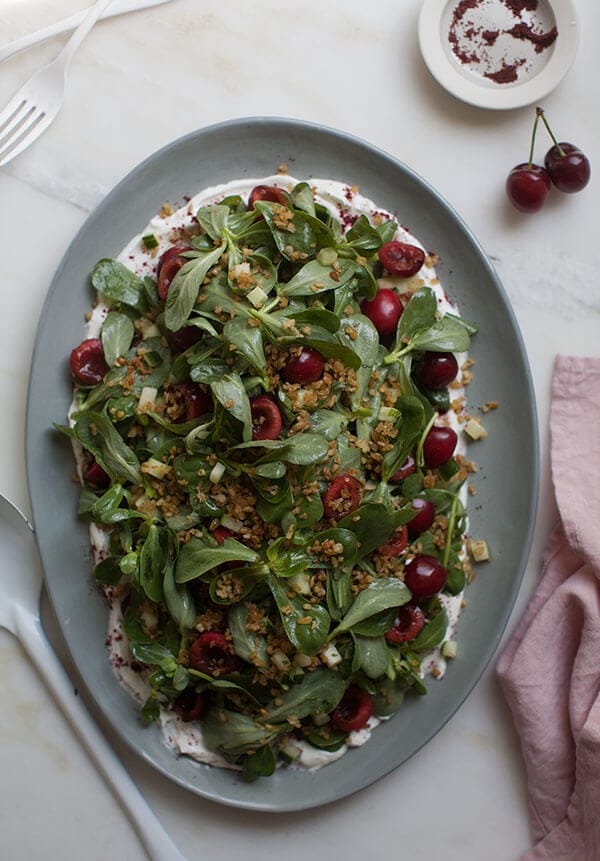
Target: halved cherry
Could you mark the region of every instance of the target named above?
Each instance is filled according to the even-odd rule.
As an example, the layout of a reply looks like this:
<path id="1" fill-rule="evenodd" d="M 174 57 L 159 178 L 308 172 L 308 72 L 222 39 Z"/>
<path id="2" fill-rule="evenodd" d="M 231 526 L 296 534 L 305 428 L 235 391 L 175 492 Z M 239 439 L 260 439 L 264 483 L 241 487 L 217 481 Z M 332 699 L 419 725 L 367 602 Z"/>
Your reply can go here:
<path id="1" fill-rule="evenodd" d="M 385 633 L 385 637 L 388 642 L 395 643 L 401 643 L 409 641 L 415 638 L 423 628 L 425 624 L 425 616 L 420 607 L 415 604 L 407 604 L 399 608 L 397 616 L 391 628 Z"/>
<path id="2" fill-rule="evenodd" d="M 440 593 L 445 587 L 447 580 L 447 571 L 440 561 L 430 555 L 416 555 L 404 568 L 404 582 L 415 600 L 420 600 L 433 597 Z"/>
<path id="3" fill-rule="evenodd" d="M 282 429 L 282 417 L 279 408 L 273 399 L 267 395 L 260 395 L 251 399 L 250 402 L 252 421 L 252 440 L 273 440 L 278 439 Z"/>
<path id="4" fill-rule="evenodd" d="M 239 665 L 239 659 L 232 651 L 229 643 L 224 634 L 214 631 L 207 631 L 200 634 L 189 650 L 188 663 L 191 668 L 209 675 L 217 676 L 230 673 L 237 669 Z"/>
<path id="5" fill-rule="evenodd" d="M 356 509 L 360 505 L 362 494 L 362 485 L 355 477 L 349 474 L 344 474 L 336 477 L 330 482 L 325 491 L 322 498 L 325 516 L 337 520 L 339 520 Z"/>
<path id="6" fill-rule="evenodd" d="M 195 691 L 193 688 L 186 688 L 176 699 L 173 703 L 173 707 L 175 711 L 180 717 L 182 721 L 189 722 L 201 719 L 205 714 L 209 705 L 207 693 Z"/>
<path id="7" fill-rule="evenodd" d="M 383 266 L 391 275 L 403 277 L 409 277 L 417 273 L 424 264 L 425 254 L 422 249 L 414 245 L 393 240 L 383 244 L 378 253 L 379 260 Z"/>
<path id="8" fill-rule="evenodd" d="M 356 685 L 350 685 L 341 700 L 331 713 L 331 723 L 335 728 L 344 732 L 350 732 L 358 730 L 364 727 L 373 713 L 373 709 L 371 699 L 368 693 Z"/>
<path id="9" fill-rule="evenodd" d="M 411 507 L 416 513 L 414 517 L 407 523 L 409 532 L 413 535 L 417 535 L 427 531 L 433 524 L 436 514 L 435 507 L 431 501 L 416 496 L 411 503 Z"/>
<path id="10" fill-rule="evenodd" d="M 324 369 L 324 361 L 322 355 L 316 350 L 310 347 L 302 347 L 300 351 L 289 356 L 281 372 L 282 378 L 287 382 L 300 384 L 302 385 L 311 383 L 321 379 Z"/>
<path id="11" fill-rule="evenodd" d="M 425 439 L 423 446 L 423 455 L 425 464 L 428 468 L 433 469 L 446 463 L 453 455 L 457 442 L 457 433 L 451 428 L 443 426 L 433 426 Z"/>
<path id="12" fill-rule="evenodd" d="M 248 203 L 248 210 L 252 210 L 256 201 L 264 201 L 278 203 L 285 206 L 287 203 L 285 195 L 283 190 L 276 186 L 259 185 L 254 187 L 250 193 Z"/>
<path id="13" fill-rule="evenodd" d="M 109 367 L 105 359 L 101 340 L 97 338 L 85 339 L 81 344 L 73 349 L 70 355 L 70 365 L 73 376 L 81 385 L 93 386 L 101 382 Z"/>
<path id="14" fill-rule="evenodd" d="M 190 246 L 172 246 L 163 253 L 160 259 L 157 270 L 158 278 L 158 294 L 160 299 L 166 300 L 171 282 L 179 270 L 189 260 L 181 255 L 185 252 L 193 250 Z"/>
<path id="15" fill-rule="evenodd" d="M 378 555 L 386 557 L 398 557 L 405 550 L 408 544 L 408 530 L 406 525 L 403 525 L 398 528 L 390 539 L 378 549 Z"/>
<path id="16" fill-rule="evenodd" d="M 110 478 L 103 468 L 94 460 L 83 473 L 83 477 L 84 481 L 95 485 L 98 487 L 107 487 L 110 483 Z"/>
<path id="17" fill-rule="evenodd" d="M 401 482 L 414 473 L 416 469 L 416 465 L 414 457 L 409 454 L 404 462 L 390 478 L 390 482 Z"/>

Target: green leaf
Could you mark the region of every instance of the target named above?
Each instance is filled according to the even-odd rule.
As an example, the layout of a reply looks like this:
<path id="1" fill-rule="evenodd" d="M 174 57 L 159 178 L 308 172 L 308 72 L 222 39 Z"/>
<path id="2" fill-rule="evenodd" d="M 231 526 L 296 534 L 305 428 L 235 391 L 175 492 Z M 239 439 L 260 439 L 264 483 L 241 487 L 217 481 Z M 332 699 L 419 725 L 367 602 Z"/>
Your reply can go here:
<path id="1" fill-rule="evenodd" d="M 105 297 L 112 302 L 128 306 L 141 313 L 145 312 L 147 305 L 144 281 L 124 265 L 116 260 L 105 258 L 99 261 L 94 267 L 91 274 L 92 286 Z"/>
<path id="2" fill-rule="evenodd" d="M 419 439 L 426 423 L 426 418 L 423 404 L 419 398 L 409 395 L 402 395 L 396 401 L 395 408 L 399 410 L 401 414 L 395 423 L 398 433 L 394 441 L 393 448 L 384 453 L 381 470 L 383 481 L 388 481 L 404 462 Z"/>
<path id="3" fill-rule="evenodd" d="M 140 552 L 139 564 L 140 583 L 147 597 L 155 603 L 161 603 L 163 598 L 162 582 L 163 578 L 162 566 L 163 562 L 163 550 L 160 543 L 160 533 L 157 525 L 152 523 Z"/>
<path id="4" fill-rule="evenodd" d="M 445 609 L 441 607 L 439 612 L 431 619 L 427 622 L 417 637 L 410 642 L 410 646 L 411 650 L 416 652 L 427 651 L 441 644 L 445 639 L 448 626 L 448 617 Z"/>
<path id="5" fill-rule="evenodd" d="M 405 307 L 398 323 L 396 342 L 397 348 L 401 348 L 404 342 L 412 339 L 416 332 L 429 329 L 435 322 L 437 303 L 434 291 L 428 287 L 423 287 L 415 292 Z"/>
<path id="6" fill-rule="evenodd" d="M 196 217 L 200 225 L 212 240 L 220 240 L 230 212 L 229 206 L 218 204 L 212 204 L 200 208 L 196 213 Z"/>
<path id="7" fill-rule="evenodd" d="M 242 603 L 238 603 L 229 609 L 228 621 L 233 640 L 233 645 L 235 653 L 244 660 L 258 667 L 266 667 L 269 662 L 267 650 L 267 640 L 264 634 L 248 629 L 249 605 Z"/>
<path id="8" fill-rule="evenodd" d="M 259 564 L 243 567 L 239 567 L 216 573 L 210 580 L 209 592 L 211 599 L 215 604 L 224 605 L 230 605 L 244 600 L 252 591 L 256 585 L 264 579 L 268 570 L 264 564 Z M 234 596 L 228 596 L 232 585 L 234 589 Z M 218 593 L 223 590 L 225 586 L 225 596 Z"/>
<path id="9" fill-rule="evenodd" d="M 142 483 L 139 461 L 133 451 L 128 447 L 110 421 L 105 415 L 90 411 L 81 414 L 75 424 L 73 430 L 76 437 L 85 449 L 93 454 L 96 460 L 114 481 L 128 480 L 136 484 Z"/>
<path id="10" fill-rule="evenodd" d="M 402 606 L 410 600 L 411 594 L 403 582 L 395 578 L 382 578 L 372 582 L 358 594 L 348 611 L 340 623 L 329 636 L 329 641 L 344 631 L 349 631 L 357 624 L 389 608 Z"/>
<path id="11" fill-rule="evenodd" d="M 427 330 L 415 333 L 410 340 L 411 350 L 431 350 L 441 352 L 462 352 L 468 350 L 470 343 L 470 336 L 466 328 L 458 321 L 448 316 L 444 316 Z"/>
<path id="12" fill-rule="evenodd" d="M 295 210 L 287 210 L 293 213 L 292 217 L 287 223 L 288 230 L 281 230 L 275 222 L 279 220 L 275 213 L 281 213 L 283 207 L 278 204 L 274 204 L 263 201 L 257 201 L 254 207 L 264 218 L 280 253 L 288 260 L 295 260 L 298 253 L 310 256 L 315 253 L 317 246 L 317 240 L 308 214 Z"/>
<path id="13" fill-rule="evenodd" d="M 236 561 L 253 563 L 259 560 L 258 554 L 232 538 L 227 538 L 221 546 L 213 546 L 208 544 L 200 538 L 193 538 L 181 547 L 176 564 L 175 583 L 184 583 L 196 579 L 224 562 Z"/>
<path id="14" fill-rule="evenodd" d="M 209 749 L 218 750 L 226 754 L 242 754 L 251 749 L 255 749 L 271 743 L 281 734 L 289 729 L 289 724 L 271 725 L 265 726 L 250 716 L 223 709 L 211 709 L 202 721 L 202 734 L 204 742 Z"/>
<path id="15" fill-rule="evenodd" d="M 245 780 L 252 781 L 260 777 L 266 777 L 272 775 L 276 769 L 277 761 L 277 756 L 272 746 L 265 745 L 245 756 L 242 765 L 242 775 Z"/>
<path id="16" fill-rule="evenodd" d="M 354 635 L 355 654 L 353 661 L 353 671 L 362 670 L 369 679 L 376 679 L 382 676 L 387 672 L 391 659 L 390 651 L 384 636 L 364 636 Z"/>
<path id="17" fill-rule="evenodd" d="M 381 247 L 383 243 L 380 235 L 376 228 L 372 226 L 367 217 L 363 214 L 357 220 L 346 234 L 345 239 L 356 251 L 368 256 L 378 251 Z"/>
<path id="18" fill-rule="evenodd" d="M 250 326 L 245 318 L 236 317 L 226 323 L 223 329 L 223 336 L 228 343 L 236 347 L 235 354 L 242 356 L 259 375 L 264 375 L 266 371 L 266 361 L 261 330 L 258 326 Z"/>
<path id="19" fill-rule="evenodd" d="M 121 313 L 112 311 L 108 313 L 102 326 L 101 335 L 103 350 L 106 362 L 111 368 L 115 363 L 116 359 L 125 355 L 129 349 L 134 335 L 134 326 L 130 317 Z"/>
<path id="20" fill-rule="evenodd" d="M 363 366 L 372 367 L 377 364 L 380 344 L 378 332 L 372 322 L 365 316 L 360 314 L 343 317 L 340 320 L 340 331 L 339 336 L 343 343 L 359 355 Z M 349 330 L 353 332 L 353 336 L 348 335 Z"/>
<path id="21" fill-rule="evenodd" d="M 358 560 L 362 559 L 385 542 L 391 535 L 394 530 L 392 515 L 384 504 L 372 502 L 366 502 L 337 522 L 340 528 L 347 529 L 354 533 L 358 540 Z"/>
<path id="22" fill-rule="evenodd" d="M 109 556 L 98 563 L 94 568 L 94 577 L 97 582 L 106 585 L 115 585 L 119 583 L 122 576 L 122 572 L 119 566 L 119 557 Z"/>
<path id="23" fill-rule="evenodd" d="M 193 628 L 196 616 L 196 610 L 194 602 L 189 589 L 185 584 L 179 584 L 175 582 L 174 575 L 174 566 L 170 562 L 165 568 L 163 583 L 163 591 L 165 603 L 173 621 L 176 623 L 180 631 L 190 630 Z"/>
<path id="24" fill-rule="evenodd" d="M 301 681 L 279 696 L 277 705 L 267 709 L 267 713 L 260 716 L 260 721 L 269 724 L 289 718 L 302 719 L 311 715 L 322 714 L 327 714 L 339 703 L 346 689 L 346 681 L 334 670 L 323 668 L 307 673 L 302 677 Z"/>
<path id="25" fill-rule="evenodd" d="M 209 271 L 219 260 L 225 250 L 222 245 L 203 255 L 191 259 L 178 271 L 170 285 L 165 308 L 165 325 L 174 332 L 183 327 L 186 323 L 195 304 L 203 281 Z"/>
<path id="26" fill-rule="evenodd" d="M 340 259 L 333 265 L 325 266 L 317 260 L 312 260 L 304 265 L 287 283 L 280 286 L 279 291 L 281 295 L 290 296 L 318 296 L 328 291 L 339 289 L 351 280 L 355 273 L 356 268 L 355 261 L 348 259 Z"/>
<path id="27" fill-rule="evenodd" d="M 326 409 L 317 409 L 310 415 L 311 430 L 316 433 L 321 434 L 326 440 L 331 441 L 337 439 L 348 424 L 349 419 L 342 413 Z"/>
<path id="28" fill-rule="evenodd" d="M 282 623 L 288 639 L 297 650 L 306 655 L 315 655 L 326 641 L 330 623 L 329 614 L 325 608 L 319 604 L 311 604 L 307 602 L 305 597 L 296 595 L 290 596 L 287 585 L 283 583 L 274 575 L 268 575 L 267 582 L 279 611 Z"/>
<path id="29" fill-rule="evenodd" d="M 250 403 L 243 381 L 238 373 L 230 371 L 217 380 L 210 383 L 213 396 L 227 412 L 243 424 L 243 439 L 249 441 L 252 436 L 252 419 Z"/>

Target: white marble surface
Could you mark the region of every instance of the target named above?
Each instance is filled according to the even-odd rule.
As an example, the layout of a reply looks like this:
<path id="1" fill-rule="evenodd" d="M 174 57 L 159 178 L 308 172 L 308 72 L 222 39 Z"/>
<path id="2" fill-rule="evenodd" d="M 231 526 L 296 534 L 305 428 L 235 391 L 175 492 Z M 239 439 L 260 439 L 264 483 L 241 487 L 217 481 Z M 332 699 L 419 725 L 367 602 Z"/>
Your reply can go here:
<path id="1" fill-rule="evenodd" d="M 555 514 L 549 474 L 547 425 L 551 372 L 556 352 L 597 355 L 600 349 L 600 256 L 597 179 L 579 196 L 554 195 L 543 212 L 526 218 L 509 209 L 502 190 L 507 170 L 527 157 L 532 108 L 496 113 L 469 107 L 448 96 L 430 77 L 419 56 L 416 29 L 420 0 L 328 0 L 227 0 L 174 0 L 164 6 L 97 24 L 74 60 L 63 110 L 52 128 L 28 151 L 0 172 L 0 389 L 4 406 L 0 430 L 0 490 L 28 511 L 23 444 L 26 389 L 39 308 L 57 264 L 89 210 L 142 158 L 177 136 L 204 125 L 238 116 L 275 115 L 302 118 L 347 130 L 391 152 L 429 180 L 459 210 L 493 260 L 512 301 L 531 360 L 541 427 L 542 477 L 540 509 L 531 558 L 510 627 L 514 625 L 536 581 L 542 549 Z M 188 859 L 274 858 L 337 857 L 349 859 L 403 857 L 426 861 L 511 861 L 529 846 L 525 781 L 517 740 L 491 666 L 464 706 L 434 740 L 396 772 L 352 798 L 320 810 L 285 816 L 259 815 L 218 807 L 171 784 L 127 751 L 117 748 L 144 794 Z M 0 631 L 0 813 L 1 855 L 8 860 L 51 858 L 74 861 L 146 858 L 137 838 L 15 641 Z M 574 68 L 543 104 L 561 138 L 581 144 L 595 165 L 600 165 L 600 117 L 597 110 L 599 7 L 595 0 L 577 0 L 583 36 Z M 0 43 L 82 8 L 82 0 L 0 0 Z M 5 62 L 0 69 L 0 107 L 38 65 L 54 57 L 63 40 L 55 39 Z"/>

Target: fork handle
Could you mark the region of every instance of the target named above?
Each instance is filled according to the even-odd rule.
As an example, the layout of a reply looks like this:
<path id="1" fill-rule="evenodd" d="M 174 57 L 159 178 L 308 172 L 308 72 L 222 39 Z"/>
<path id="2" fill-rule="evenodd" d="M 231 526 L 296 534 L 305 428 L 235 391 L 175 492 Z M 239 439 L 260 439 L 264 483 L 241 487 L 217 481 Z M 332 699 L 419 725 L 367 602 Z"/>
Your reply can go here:
<path id="1" fill-rule="evenodd" d="M 66 72 L 73 56 L 93 26 L 100 17 L 105 9 L 110 4 L 111 0 L 98 0 L 89 9 L 83 20 L 75 30 L 56 59 L 64 63 L 65 71 Z"/>
<path id="2" fill-rule="evenodd" d="M 80 697 L 76 696 L 73 685 L 47 638 L 43 630 L 39 616 L 35 616 L 20 607 L 14 609 L 14 632 L 67 717 L 95 764 L 117 796 L 128 815 L 151 861 L 186 861 L 163 828 L 104 736 L 91 717 Z"/>

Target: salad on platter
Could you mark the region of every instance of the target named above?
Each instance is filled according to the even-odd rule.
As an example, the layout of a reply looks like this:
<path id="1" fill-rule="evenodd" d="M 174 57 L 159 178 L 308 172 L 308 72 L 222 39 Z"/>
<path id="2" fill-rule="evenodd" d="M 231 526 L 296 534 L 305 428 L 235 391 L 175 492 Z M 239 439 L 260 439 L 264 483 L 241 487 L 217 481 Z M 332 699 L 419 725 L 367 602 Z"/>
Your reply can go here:
<path id="1" fill-rule="evenodd" d="M 65 433 L 72 438 L 81 486 L 79 515 L 89 521 L 95 578 L 110 602 L 107 649 L 118 678 L 139 701 L 143 720 L 160 723 L 166 742 L 179 753 L 213 765 L 240 769 L 247 780 L 269 775 L 280 765 L 318 767 L 365 741 L 378 722 L 396 713 L 405 696 L 426 694 L 425 676 L 443 677 L 447 659 L 456 655 L 455 628 L 473 561 L 487 558 L 486 543 L 468 540 L 466 507 L 474 464 L 467 458 L 465 441 L 486 435 L 480 420 L 467 414 L 464 389 L 471 375 L 468 347 L 477 327 L 461 317 L 436 278 L 435 257 L 392 216 L 349 186 L 330 180 L 298 181 L 284 173 L 258 180 L 241 180 L 205 190 L 175 211 L 167 205 L 116 259 L 101 259 L 90 273 L 95 296 L 84 339 L 70 354 L 74 394 Z"/>

